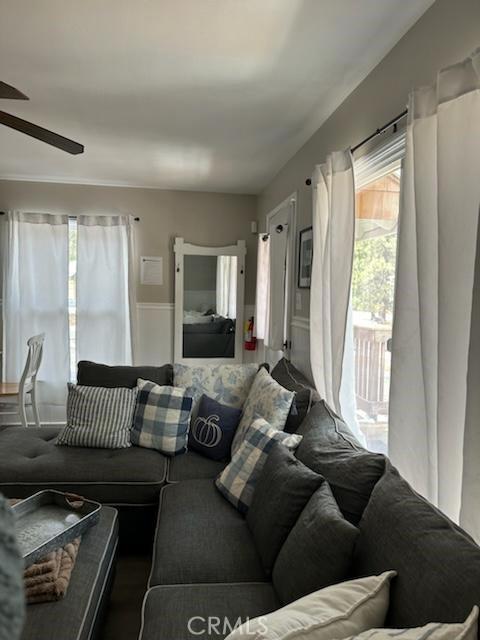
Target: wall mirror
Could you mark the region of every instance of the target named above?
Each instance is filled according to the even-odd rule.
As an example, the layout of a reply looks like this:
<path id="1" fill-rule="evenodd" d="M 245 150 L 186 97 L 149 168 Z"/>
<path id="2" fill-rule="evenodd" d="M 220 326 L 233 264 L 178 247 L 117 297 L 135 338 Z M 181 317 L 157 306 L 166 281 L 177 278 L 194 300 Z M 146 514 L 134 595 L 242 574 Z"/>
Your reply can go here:
<path id="1" fill-rule="evenodd" d="M 175 333 L 174 356 L 176 362 L 187 364 L 197 364 L 205 360 L 211 363 L 242 363 L 243 354 L 242 349 L 245 265 L 246 245 L 242 239 L 234 245 L 219 247 L 198 246 L 184 242 L 184 238 L 176 238 L 174 247 L 175 257 Z"/>

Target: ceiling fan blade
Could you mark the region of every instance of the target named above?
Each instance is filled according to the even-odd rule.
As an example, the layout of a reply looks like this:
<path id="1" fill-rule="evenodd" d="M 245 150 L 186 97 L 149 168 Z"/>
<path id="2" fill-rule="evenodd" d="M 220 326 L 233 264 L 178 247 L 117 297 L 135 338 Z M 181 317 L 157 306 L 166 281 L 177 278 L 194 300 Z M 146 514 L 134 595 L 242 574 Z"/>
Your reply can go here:
<path id="1" fill-rule="evenodd" d="M 73 155 L 84 153 L 84 146 L 78 143 L 53 132 L 44 128 L 2 111 L 0 111 L 0 124 L 2 124 L 46 143 L 57 148 Z"/>
<path id="2" fill-rule="evenodd" d="M 15 88 L 1 81 L 0 82 L 0 99 L 30 100 L 27 96 Z"/>

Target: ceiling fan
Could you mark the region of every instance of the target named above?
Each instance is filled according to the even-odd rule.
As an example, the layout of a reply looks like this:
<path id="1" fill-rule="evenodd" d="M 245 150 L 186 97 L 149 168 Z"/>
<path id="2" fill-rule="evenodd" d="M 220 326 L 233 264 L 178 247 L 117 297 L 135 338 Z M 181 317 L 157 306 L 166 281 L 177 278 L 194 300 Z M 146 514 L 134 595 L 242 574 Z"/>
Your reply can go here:
<path id="1" fill-rule="evenodd" d="M 53 146 L 68 153 L 76 155 L 84 152 L 84 146 L 78 143 L 44 128 L 0 110 L 0 124 L 2 124 Z M 0 81 L 0 99 L 29 100 L 28 97 L 15 88 L 5 83 Z"/>

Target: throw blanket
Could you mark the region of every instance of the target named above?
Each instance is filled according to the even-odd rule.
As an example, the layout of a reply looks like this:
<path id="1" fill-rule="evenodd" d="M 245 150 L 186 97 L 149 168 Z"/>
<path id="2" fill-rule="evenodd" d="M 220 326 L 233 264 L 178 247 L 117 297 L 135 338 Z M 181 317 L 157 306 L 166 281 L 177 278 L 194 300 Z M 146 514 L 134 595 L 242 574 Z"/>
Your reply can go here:
<path id="1" fill-rule="evenodd" d="M 71 576 L 76 560 L 81 539 L 77 538 L 73 542 L 69 543 L 63 548 L 58 549 L 52 552 L 36 563 L 25 569 L 24 576 L 25 593 L 27 604 L 56 601 L 62 599 L 66 594 L 69 584 Z"/>
<path id="2" fill-rule="evenodd" d="M 66 595 L 78 553 L 81 538 L 79 537 L 67 545 L 52 552 L 34 564 L 26 568 L 23 575 L 24 579 L 25 596 L 27 604 L 50 602 L 61 600 Z M 19 499 L 12 499 L 8 501 L 12 505 L 20 501 Z"/>

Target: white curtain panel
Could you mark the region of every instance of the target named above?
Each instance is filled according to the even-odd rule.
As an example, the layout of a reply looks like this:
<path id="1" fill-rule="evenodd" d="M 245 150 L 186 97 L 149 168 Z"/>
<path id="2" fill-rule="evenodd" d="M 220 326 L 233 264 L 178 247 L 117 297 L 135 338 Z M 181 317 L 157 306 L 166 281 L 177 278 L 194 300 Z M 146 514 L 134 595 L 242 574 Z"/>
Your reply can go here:
<path id="1" fill-rule="evenodd" d="M 434 86 L 420 89 L 410 96 L 406 151 L 399 229 L 390 404 L 389 451 L 393 461 L 413 486 L 455 520 L 459 519 L 463 491 L 465 500 L 472 490 L 476 492 L 475 514 L 462 513 L 472 529 L 472 518 L 476 520 L 479 540 L 479 476 L 476 472 L 477 487 L 465 487 L 463 481 L 469 465 L 474 464 L 477 470 L 480 457 L 479 435 L 472 441 L 476 445 L 464 453 L 467 369 L 471 324 L 472 296 L 480 193 L 480 50 L 465 61 L 441 71 Z M 478 435 L 478 418 L 474 427 Z"/>
<path id="2" fill-rule="evenodd" d="M 269 290 L 270 280 L 270 236 L 267 234 L 260 234 L 258 238 L 257 263 L 256 301 L 256 315 L 255 319 L 256 335 L 257 339 L 265 341 L 268 325 Z"/>
<path id="3" fill-rule="evenodd" d="M 237 256 L 217 256 L 217 263 L 216 290 L 216 310 L 219 315 L 232 319 L 236 318 L 237 275 Z"/>
<path id="4" fill-rule="evenodd" d="M 353 334 L 351 327 L 346 331 L 350 321 L 349 308 L 355 226 L 355 195 L 353 165 L 351 152 L 333 152 L 323 164 L 316 167 L 312 181 L 313 193 L 313 256 L 310 301 L 310 344 L 311 366 L 316 386 L 320 394 L 334 410 L 342 416 L 357 437 L 362 438 L 355 419 L 355 410 L 353 354 Z"/>
<path id="5" fill-rule="evenodd" d="M 133 362 L 133 342 L 135 305 L 134 296 L 134 261 L 132 236 L 133 230 L 130 216 L 120 216 L 82 215 L 77 218 L 77 360 L 91 360 L 112 365 L 127 365 Z"/>
<path id="6" fill-rule="evenodd" d="M 3 375 L 5 381 L 18 382 L 24 367 L 27 355 L 27 341 L 31 336 L 45 332 L 43 358 L 38 377 L 38 401 L 40 405 L 40 416 L 43 421 L 63 418 L 66 395 L 66 384 L 69 378 L 68 278 L 68 217 L 64 215 L 10 212 L 7 218 L 4 269 L 4 302 L 3 306 L 5 354 Z"/>

